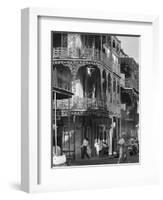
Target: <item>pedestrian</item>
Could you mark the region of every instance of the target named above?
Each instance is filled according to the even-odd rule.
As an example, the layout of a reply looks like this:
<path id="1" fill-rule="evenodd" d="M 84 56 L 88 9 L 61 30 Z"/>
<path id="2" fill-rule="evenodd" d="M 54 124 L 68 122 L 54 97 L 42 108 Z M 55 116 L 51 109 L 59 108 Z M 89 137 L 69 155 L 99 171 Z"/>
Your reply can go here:
<path id="1" fill-rule="evenodd" d="M 84 159 L 85 155 L 89 160 L 90 157 L 88 153 L 89 149 L 88 150 L 89 146 L 89 143 L 88 138 L 84 138 L 83 142 L 81 146 L 81 158 Z"/>
<path id="2" fill-rule="evenodd" d="M 96 156 L 100 157 L 99 156 L 100 146 L 100 141 L 97 139 L 95 139 L 94 145 L 96 152 Z"/>
<path id="3" fill-rule="evenodd" d="M 87 153 L 89 157 L 90 159 L 91 157 L 91 149 L 89 144 L 88 143 L 87 149 Z"/>
<path id="4" fill-rule="evenodd" d="M 120 163 L 126 159 L 127 158 L 126 149 L 127 144 L 126 143 L 126 134 L 127 133 L 123 132 L 121 137 L 118 142 L 119 148 L 119 154 L 118 163 Z"/>

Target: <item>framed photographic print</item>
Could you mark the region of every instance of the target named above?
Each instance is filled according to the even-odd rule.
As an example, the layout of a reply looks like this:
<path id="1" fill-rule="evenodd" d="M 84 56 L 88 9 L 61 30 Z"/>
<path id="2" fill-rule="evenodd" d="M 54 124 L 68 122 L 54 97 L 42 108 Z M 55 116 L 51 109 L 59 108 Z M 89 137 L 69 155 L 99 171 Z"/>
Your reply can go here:
<path id="1" fill-rule="evenodd" d="M 117 186 L 149 184 L 158 183 L 158 165 L 157 144 L 158 136 L 157 119 L 155 115 L 155 109 L 151 106 L 156 103 L 157 99 L 158 46 L 158 16 L 138 16 L 99 12 L 98 13 L 88 12 L 58 10 L 38 8 L 22 9 L 22 148 L 21 152 L 22 166 L 22 190 L 27 192 L 69 190 L 74 189 L 87 189 L 104 188 Z"/>

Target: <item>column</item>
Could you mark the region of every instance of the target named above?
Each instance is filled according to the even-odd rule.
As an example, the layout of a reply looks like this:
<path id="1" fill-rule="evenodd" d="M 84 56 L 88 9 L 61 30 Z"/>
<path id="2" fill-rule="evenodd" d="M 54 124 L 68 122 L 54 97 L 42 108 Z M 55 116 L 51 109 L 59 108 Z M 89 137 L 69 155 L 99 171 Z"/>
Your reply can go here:
<path id="1" fill-rule="evenodd" d="M 69 157 L 70 155 L 70 147 L 71 149 L 70 142 L 70 127 L 71 129 L 70 125 L 71 121 L 70 108 L 70 99 L 68 99 L 68 126 L 69 140 Z"/>
<path id="2" fill-rule="evenodd" d="M 100 72 L 101 80 L 101 94 L 102 100 L 104 96 L 103 93 L 103 78 L 102 73 L 103 69 L 100 68 Z"/>
<path id="3" fill-rule="evenodd" d="M 74 71 L 72 74 L 72 93 L 74 93 L 75 95 L 76 91 L 75 83 L 76 79 L 76 73 Z"/>
<path id="4" fill-rule="evenodd" d="M 108 104 L 109 106 L 108 101 L 109 103 L 109 98 L 108 85 L 108 73 L 106 73 L 106 102 L 107 108 L 108 110 Z"/>
<path id="5" fill-rule="evenodd" d="M 112 154 L 112 144 L 113 130 L 113 119 L 112 117 L 111 127 L 109 131 L 109 156 L 113 155 Z"/>
<path id="6" fill-rule="evenodd" d="M 55 129 L 55 152 L 57 155 L 57 109 L 56 102 L 57 104 L 56 100 L 57 102 L 56 96 L 56 92 L 54 92 L 54 96 L 55 106 L 55 111 L 54 116 L 55 114 L 55 121 L 54 119 L 55 123 L 55 126 L 54 124 L 55 127 L 54 126 Z"/>
<path id="7" fill-rule="evenodd" d="M 76 142 L 76 136 L 75 138 L 76 134 L 76 117 L 78 116 L 73 115 L 73 121 L 74 135 L 74 160 L 76 157 L 75 153 L 76 155 L 76 149 L 75 151 L 76 144 L 75 146 Z"/>
<path id="8" fill-rule="evenodd" d="M 119 122 L 119 137 L 121 137 L 121 117 L 120 115 Z"/>
<path id="9" fill-rule="evenodd" d="M 113 78 L 112 74 L 110 74 L 111 80 L 110 94 L 110 103 L 112 103 L 113 99 Z"/>
<path id="10" fill-rule="evenodd" d="M 100 60 L 102 60 L 102 47 L 103 49 L 102 44 L 102 34 L 100 37 L 100 47 L 101 45 L 100 51 L 101 49 L 100 54 Z"/>
<path id="11" fill-rule="evenodd" d="M 116 117 L 116 147 L 117 149 L 117 145 L 119 137 L 119 119 L 120 118 Z"/>

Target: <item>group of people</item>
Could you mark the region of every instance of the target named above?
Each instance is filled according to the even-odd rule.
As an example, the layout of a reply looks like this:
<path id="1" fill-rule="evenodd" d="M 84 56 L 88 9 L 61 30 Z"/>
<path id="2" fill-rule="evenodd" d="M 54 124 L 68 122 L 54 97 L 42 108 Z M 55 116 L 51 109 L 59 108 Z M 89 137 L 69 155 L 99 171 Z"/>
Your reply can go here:
<path id="1" fill-rule="evenodd" d="M 129 156 L 130 155 L 131 155 L 129 151 L 129 147 L 131 147 L 131 145 L 127 138 L 126 133 L 124 132 L 122 132 L 121 136 L 117 143 L 117 147 L 118 153 L 117 151 L 118 157 L 118 163 L 121 163 L 126 161 Z M 95 139 L 94 144 L 95 154 L 98 158 L 99 157 L 101 152 L 102 152 L 102 155 L 108 155 L 108 152 L 109 146 L 106 141 L 106 140 Z M 83 160 L 86 156 L 89 160 L 91 157 L 91 149 L 90 147 L 88 138 L 84 138 L 83 142 L 81 146 L 81 157 Z"/>
<path id="2" fill-rule="evenodd" d="M 122 132 L 121 138 L 120 138 L 118 142 L 119 148 L 119 156 L 118 163 L 124 162 L 125 161 L 131 156 L 139 154 L 139 144 L 138 139 L 131 137 L 132 138 L 127 138 L 127 136 L 125 132 Z"/>
<path id="3" fill-rule="evenodd" d="M 108 145 L 106 141 L 106 140 L 95 139 L 94 144 L 95 154 L 98 158 L 100 155 L 100 151 L 103 155 L 107 154 L 108 150 Z M 92 153 L 91 150 L 89 143 L 89 142 L 88 138 L 84 138 L 83 142 L 81 146 L 81 157 L 83 160 L 85 156 L 86 157 L 89 159 L 90 158 Z"/>
<path id="4" fill-rule="evenodd" d="M 108 146 L 107 141 L 103 139 L 104 140 L 96 139 L 95 138 L 94 146 L 95 150 L 95 154 L 98 158 L 100 156 L 100 152 L 103 156 L 104 155 L 108 154 Z"/>
<path id="5" fill-rule="evenodd" d="M 121 136 L 117 143 L 117 151 L 118 163 L 126 162 L 129 156 L 136 155 L 139 151 L 139 145 L 137 140 L 133 138 L 127 139 L 127 134 L 124 132 L 122 132 Z M 94 141 L 94 145 L 93 154 L 89 143 L 89 142 L 88 138 L 84 138 L 81 147 L 81 157 L 83 160 L 86 156 L 89 160 L 91 157 L 91 155 L 95 155 L 96 157 L 105 156 L 105 155 L 108 156 L 108 152 L 109 146 L 106 140 L 97 138 Z M 61 149 L 57 144 L 56 148 L 54 145 L 53 150 L 53 155 L 56 156 L 61 156 Z"/>

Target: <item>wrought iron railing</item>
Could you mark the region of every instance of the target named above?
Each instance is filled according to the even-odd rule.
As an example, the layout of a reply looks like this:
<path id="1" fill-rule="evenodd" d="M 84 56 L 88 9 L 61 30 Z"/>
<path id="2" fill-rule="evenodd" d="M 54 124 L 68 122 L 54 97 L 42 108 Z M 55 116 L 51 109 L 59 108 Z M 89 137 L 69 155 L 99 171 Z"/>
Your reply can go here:
<path id="1" fill-rule="evenodd" d="M 80 51 L 78 51 L 74 49 L 69 49 L 68 51 L 68 48 L 62 47 L 56 47 L 58 48 L 53 48 L 53 59 L 62 58 L 70 58 L 74 56 L 72 55 L 75 54 L 75 58 L 76 57 L 78 53 L 78 58 L 94 59 L 95 59 L 99 60 L 100 58 L 100 51 L 98 49 L 90 48 L 86 48 L 86 47 L 84 48 Z M 74 50 L 74 53 L 73 52 Z"/>
<path id="2" fill-rule="evenodd" d="M 67 58 L 68 56 L 68 52 L 67 48 L 63 47 L 56 47 L 58 48 L 53 48 L 53 58 Z"/>
<path id="3" fill-rule="evenodd" d="M 83 48 L 80 52 L 76 52 L 75 50 L 74 57 L 73 57 L 72 51 L 68 50 L 68 48 L 60 47 L 56 47 L 58 48 L 53 48 L 53 59 L 65 59 L 72 58 L 76 57 L 75 58 L 83 59 L 96 60 L 104 62 L 106 65 L 111 66 L 112 62 L 111 58 L 108 58 L 106 54 L 97 49 L 93 48 L 85 48 L 87 47 Z"/>
<path id="4" fill-rule="evenodd" d="M 57 109 L 70 109 L 74 110 L 78 109 L 80 110 L 84 110 L 95 109 L 93 110 L 103 109 L 103 110 L 107 109 L 107 105 L 106 100 L 100 99 L 85 98 L 81 98 L 75 97 L 76 98 L 69 99 L 57 100 Z"/>

